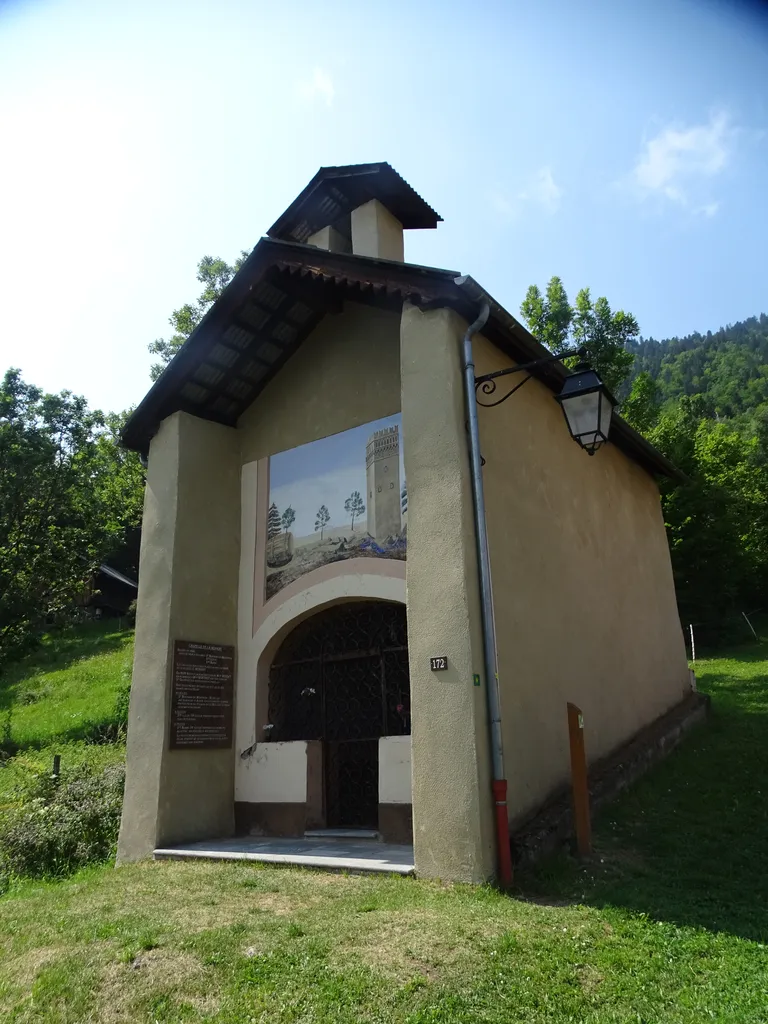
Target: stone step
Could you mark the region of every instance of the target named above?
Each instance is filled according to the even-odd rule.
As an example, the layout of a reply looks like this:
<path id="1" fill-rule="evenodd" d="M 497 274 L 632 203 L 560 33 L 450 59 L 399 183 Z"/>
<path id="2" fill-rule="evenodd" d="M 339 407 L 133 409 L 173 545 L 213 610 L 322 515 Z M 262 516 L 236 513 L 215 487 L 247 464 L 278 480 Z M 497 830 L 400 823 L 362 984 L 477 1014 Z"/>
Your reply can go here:
<path id="1" fill-rule="evenodd" d="M 377 830 L 344 828 L 333 828 L 329 829 L 322 829 L 306 830 L 303 838 L 312 839 L 331 840 L 335 839 L 342 840 L 366 840 L 377 841 L 381 840 L 381 835 Z"/>

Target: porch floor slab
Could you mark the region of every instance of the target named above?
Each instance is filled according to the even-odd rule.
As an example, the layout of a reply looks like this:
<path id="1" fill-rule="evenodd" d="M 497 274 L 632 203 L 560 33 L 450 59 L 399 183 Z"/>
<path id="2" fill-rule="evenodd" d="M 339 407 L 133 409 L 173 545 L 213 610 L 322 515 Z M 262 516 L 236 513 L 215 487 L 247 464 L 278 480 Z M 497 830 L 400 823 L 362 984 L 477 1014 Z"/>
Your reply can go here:
<path id="1" fill-rule="evenodd" d="M 274 838 L 247 836 L 203 841 L 159 848 L 154 851 L 154 859 L 185 859 L 240 860 L 308 867 L 329 870 L 414 875 L 414 846 L 384 843 L 366 839 Z"/>

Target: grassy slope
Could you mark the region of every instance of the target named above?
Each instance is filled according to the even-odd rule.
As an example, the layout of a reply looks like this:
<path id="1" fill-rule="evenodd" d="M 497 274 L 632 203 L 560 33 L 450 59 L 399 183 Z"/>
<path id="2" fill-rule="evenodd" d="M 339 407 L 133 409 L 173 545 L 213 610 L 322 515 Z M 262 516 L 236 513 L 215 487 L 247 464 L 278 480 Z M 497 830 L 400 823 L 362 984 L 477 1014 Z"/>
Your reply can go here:
<path id="1" fill-rule="evenodd" d="M 584 867 L 564 857 L 520 880 L 514 899 L 493 891 L 405 879 L 334 876 L 245 865 L 150 863 L 119 869 L 94 869 L 58 884 L 29 883 L 0 900 L 0 1018 L 10 1022 L 151 1021 L 405 1022 L 638 1022 L 768 1021 L 768 882 L 764 871 L 768 849 L 768 756 L 768 663 L 765 648 L 697 665 L 701 686 L 715 697 L 712 721 L 604 815 L 596 827 L 597 855 Z"/>
<path id="2" fill-rule="evenodd" d="M 130 683 L 133 640 L 132 631 L 116 631 L 112 623 L 86 625 L 45 637 L 42 646 L 21 661 L 7 669 L 0 680 L 0 742 L 10 724 L 10 739 L 19 753 L 3 766 L 0 762 L 0 806 L 10 801 L 14 790 L 30 772 L 50 769 L 55 752 L 62 756 L 62 771 L 86 761 L 96 764 L 105 764 L 124 759 L 124 744 L 94 745 L 85 741 L 114 723 L 116 702 L 119 691 Z"/>

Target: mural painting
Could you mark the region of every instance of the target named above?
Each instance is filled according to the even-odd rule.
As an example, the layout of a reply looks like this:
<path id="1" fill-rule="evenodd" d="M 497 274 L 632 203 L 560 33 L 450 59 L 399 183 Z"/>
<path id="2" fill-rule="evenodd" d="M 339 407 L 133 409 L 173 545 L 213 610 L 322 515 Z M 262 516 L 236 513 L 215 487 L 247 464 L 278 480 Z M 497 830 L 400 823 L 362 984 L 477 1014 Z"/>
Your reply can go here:
<path id="1" fill-rule="evenodd" d="M 278 454 L 270 458 L 270 488 L 266 538 L 266 599 L 271 598 L 287 585 L 303 575 L 327 564 L 351 558 L 386 558 L 405 559 L 407 544 L 407 494 L 400 439 L 400 413 Z"/>

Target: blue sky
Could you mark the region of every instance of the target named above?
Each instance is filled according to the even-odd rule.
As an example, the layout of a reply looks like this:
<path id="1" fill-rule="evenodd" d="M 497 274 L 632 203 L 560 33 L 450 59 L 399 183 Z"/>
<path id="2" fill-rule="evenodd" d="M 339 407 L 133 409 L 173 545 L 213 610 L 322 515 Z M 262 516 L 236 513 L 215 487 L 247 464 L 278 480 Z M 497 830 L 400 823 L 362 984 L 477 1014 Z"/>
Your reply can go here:
<path id="1" fill-rule="evenodd" d="M 446 219 L 436 232 L 409 232 L 405 258 L 471 274 L 514 313 L 529 284 L 560 274 L 572 298 L 583 284 L 636 315 L 644 335 L 663 336 L 706 330 L 767 310 L 765 249 L 768 231 L 768 17 L 761 6 L 724 2 L 539 0 L 535 3 L 392 0 L 384 7 L 338 0 L 271 3 L 249 0 L 108 0 L 0 0 L 0 303 L 0 368 L 18 364 L 28 380 L 48 389 L 70 388 L 105 409 L 136 404 L 148 387 L 148 342 L 169 332 L 170 311 L 198 294 L 194 265 L 204 253 L 229 259 L 251 247 L 321 165 L 387 159 Z"/>

